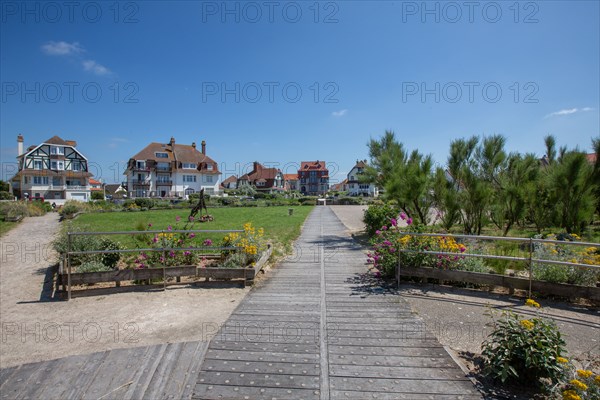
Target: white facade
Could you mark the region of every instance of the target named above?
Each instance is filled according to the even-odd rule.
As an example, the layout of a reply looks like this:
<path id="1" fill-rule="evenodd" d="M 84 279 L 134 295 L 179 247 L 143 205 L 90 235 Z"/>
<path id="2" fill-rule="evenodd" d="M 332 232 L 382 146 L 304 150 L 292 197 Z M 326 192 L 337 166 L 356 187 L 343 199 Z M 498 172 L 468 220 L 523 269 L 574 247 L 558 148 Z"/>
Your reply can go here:
<path id="1" fill-rule="evenodd" d="M 359 177 L 363 172 L 364 168 L 363 166 L 355 165 L 347 175 L 347 186 L 348 194 L 351 196 L 378 197 L 379 193 L 378 189 L 376 185 L 372 183 L 362 183 L 359 181 Z"/>

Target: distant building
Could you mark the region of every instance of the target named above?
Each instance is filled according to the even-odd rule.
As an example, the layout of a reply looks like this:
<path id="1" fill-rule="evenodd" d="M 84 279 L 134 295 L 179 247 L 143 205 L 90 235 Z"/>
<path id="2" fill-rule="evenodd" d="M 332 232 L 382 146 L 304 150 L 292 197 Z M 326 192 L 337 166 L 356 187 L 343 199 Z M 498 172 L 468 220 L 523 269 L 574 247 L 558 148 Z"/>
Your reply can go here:
<path id="1" fill-rule="evenodd" d="M 326 166 L 326 162 L 317 160 L 318 161 L 305 161 L 301 162 L 301 166 L 298 172 L 300 193 L 307 195 L 321 195 L 326 193 L 329 188 L 329 172 Z"/>
<path id="2" fill-rule="evenodd" d="M 177 144 L 172 136 L 167 144 L 152 142 L 130 159 L 124 174 L 126 178 L 126 184 L 129 197 L 184 197 L 204 189 L 206 194 L 218 194 L 220 190 L 220 174 L 217 163 L 206 155 L 206 143 L 202 140 L 200 152 L 196 147 L 195 142 L 190 145 Z"/>
<path id="3" fill-rule="evenodd" d="M 335 184 L 331 185 L 330 191 L 340 192 L 347 192 L 348 190 L 348 179 L 344 179 L 342 182 Z"/>
<path id="4" fill-rule="evenodd" d="M 377 186 L 373 183 L 364 183 L 360 181 L 360 176 L 364 173 L 364 169 L 368 166 L 366 160 L 357 160 L 356 164 L 350 171 L 347 176 L 347 190 L 349 195 L 352 196 L 377 197 L 379 193 Z"/>
<path id="5" fill-rule="evenodd" d="M 287 191 L 299 191 L 299 179 L 297 174 L 284 174 L 283 177 L 284 185 L 284 189 Z"/>
<path id="6" fill-rule="evenodd" d="M 283 175 L 279 169 L 275 168 L 266 168 L 257 162 L 254 162 L 252 171 L 239 177 L 237 181 L 237 189 L 245 185 L 251 185 L 258 191 L 271 193 L 281 191 L 284 189 L 283 182 Z"/>
<path id="7" fill-rule="evenodd" d="M 238 180 L 236 176 L 232 175 L 233 176 L 230 176 L 221 183 L 221 187 L 225 189 L 236 189 Z"/>
<path id="8" fill-rule="evenodd" d="M 103 189 L 103 184 L 99 181 L 92 178 L 90 178 L 89 181 L 90 189 L 92 192 L 97 191 L 102 191 Z"/>
<path id="9" fill-rule="evenodd" d="M 71 140 L 64 140 L 58 136 L 54 136 L 40 144 L 31 146 L 24 150 L 24 139 L 22 135 L 18 135 L 17 139 L 18 149 L 18 172 L 12 179 L 14 193 L 20 198 L 43 198 L 49 201 L 73 200 L 86 201 L 90 200 L 90 189 L 89 180 L 92 175 L 88 170 L 88 159 L 76 149 L 76 142 Z"/>

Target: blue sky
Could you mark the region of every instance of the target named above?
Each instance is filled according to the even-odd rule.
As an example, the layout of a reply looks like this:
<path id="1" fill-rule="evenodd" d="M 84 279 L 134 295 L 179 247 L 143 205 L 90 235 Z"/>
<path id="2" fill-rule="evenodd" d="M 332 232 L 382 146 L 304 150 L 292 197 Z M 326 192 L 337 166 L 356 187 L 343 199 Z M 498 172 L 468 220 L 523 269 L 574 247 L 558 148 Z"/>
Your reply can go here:
<path id="1" fill-rule="evenodd" d="M 71 10 L 63 2 L 28 2 L 1 2 L 1 134 L 2 180 L 10 177 L 16 153 L 16 135 L 22 133 L 28 146 L 56 135 L 77 141 L 79 149 L 92 161 L 92 173 L 108 182 L 121 181 L 123 164 L 150 141 L 167 142 L 172 135 L 180 143 L 207 141 L 207 153 L 220 164 L 225 175 L 244 173 L 255 160 L 293 172 L 299 161 L 320 159 L 331 163 L 332 182 L 341 180 L 357 159 L 368 158 L 367 141 L 392 129 L 408 149 L 418 148 L 444 166 L 450 141 L 463 136 L 501 134 L 508 138 L 507 149 L 543 155 L 543 136 L 553 133 L 559 144 L 591 151 L 591 138 L 600 135 L 600 2 L 594 1 L 497 2 L 412 2 L 392 1 L 288 2 L 178 2 L 144 1 L 136 2 L 82 2 Z"/>

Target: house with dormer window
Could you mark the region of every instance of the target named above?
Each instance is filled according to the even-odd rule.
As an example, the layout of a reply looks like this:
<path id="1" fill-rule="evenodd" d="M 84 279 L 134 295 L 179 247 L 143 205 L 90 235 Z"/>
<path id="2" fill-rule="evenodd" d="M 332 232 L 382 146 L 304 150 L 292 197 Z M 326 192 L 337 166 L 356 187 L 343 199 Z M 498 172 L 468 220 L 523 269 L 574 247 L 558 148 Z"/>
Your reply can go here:
<path id="1" fill-rule="evenodd" d="M 357 160 L 355 165 L 350 171 L 347 176 L 347 181 L 346 185 L 349 196 L 377 197 L 379 195 L 379 191 L 377 187 L 374 183 L 366 183 L 361 181 L 360 177 L 364 172 L 364 171 L 367 166 L 367 160 Z"/>
<path id="2" fill-rule="evenodd" d="M 220 173 L 216 162 L 206 155 L 206 141 L 201 141 L 201 150 L 197 149 L 195 142 L 190 145 L 176 143 L 175 138 L 171 137 L 169 143 L 158 143 L 154 142 L 149 144 L 129 160 L 124 174 L 126 179 L 123 185 L 127 187 L 128 196 L 133 198 L 140 197 L 159 197 L 164 198 L 185 197 L 204 189 L 205 194 L 220 194 Z"/>
<path id="3" fill-rule="evenodd" d="M 326 166 L 326 162 L 317 160 L 318 161 L 302 161 L 300 169 L 298 171 L 298 183 L 300 192 L 305 195 L 321 195 L 327 193 L 329 186 L 329 171 Z"/>
<path id="4" fill-rule="evenodd" d="M 92 175 L 88 169 L 88 159 L 76 148 L 77 144 L 74 140 L 64 140 L 58 136 L 54 136 L 38 145 L 33 145 L 24 150 L 24 138 L 21 134 L 17 136 L 18 157 L 18 171 L 12 179 L 14 193 L 21 199 L 40 198 L 59 204 L 67 200 L 89 201 L 90 197 L 90 186 L 89 181 Z"/>

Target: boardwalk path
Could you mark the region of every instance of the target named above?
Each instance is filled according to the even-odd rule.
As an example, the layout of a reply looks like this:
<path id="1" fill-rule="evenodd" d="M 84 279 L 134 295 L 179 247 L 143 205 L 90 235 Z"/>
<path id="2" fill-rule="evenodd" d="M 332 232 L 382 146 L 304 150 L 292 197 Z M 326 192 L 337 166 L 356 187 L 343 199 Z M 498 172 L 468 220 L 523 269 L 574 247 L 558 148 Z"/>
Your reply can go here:
<path id="1" fill-rule="evenodd" d="M 385 292 L 365 276 L 364 253 L 344 232 L 345 228 L 328 207 L 317 207 L 310 215 L 296 247 L 296 256 L 280 265 L 262 287 L 252 290 L 208 345 L 204 340 L 113 350 L 24 365 L 0 370 L 0 399 L 190 399 L 401 399 L 477 399 L 481 397 L 436 339 L 424 329 L 422 321 L 412 313 L 405 300 Z"/>
<path id="2" fill-rule="evenodd" d="M 425 328 L 421 320 L 411 313 L 408 303 L 396 296 L 386 296 L 384 291 L 369 284 L 362 251 L 344 232 L 344 226 L 328 207 L 317 207 L 310 215 L 296 247 L 296 256 L 279 266 L 264 286 L 250 293 L 211 342 L 202 365 L 193 397 L 197 399 L 255 399 L 259 398 L 296 399 L 448 399 L 452 398 L 473 399 L 482 397 L 440 344 Z"/>

